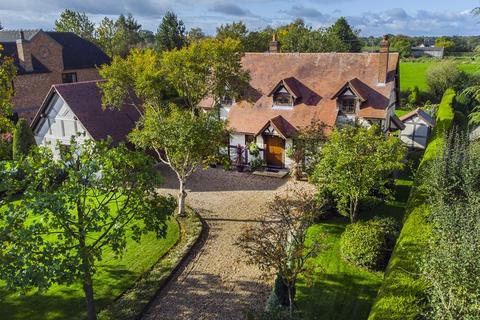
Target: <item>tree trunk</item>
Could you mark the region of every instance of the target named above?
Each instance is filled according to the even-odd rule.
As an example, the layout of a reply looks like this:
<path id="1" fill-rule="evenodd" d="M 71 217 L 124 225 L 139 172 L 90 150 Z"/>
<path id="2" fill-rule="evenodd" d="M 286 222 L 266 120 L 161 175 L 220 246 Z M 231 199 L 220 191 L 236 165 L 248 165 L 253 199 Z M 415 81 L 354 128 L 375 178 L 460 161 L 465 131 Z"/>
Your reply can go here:
<path id="1" fill-rule="evenodd" d="M 351 221 L 352 223 L 357 221 L 358 205 L 358 200 L 359 199 L 355 198 L 351 200 L 350 208 L 351 212 Z"/>
<path id="2" fill-rule="evenodd" d="M 179 179 L 179 185 L 178 204 L 178 215 L 181 216 L 185 216 L 185 200 L 186 196 L 185 185 L 185 180 Z"/>
<path id="3" fill-rule="evenodd" d="M 84 214 L 81 205 L 77 202 L 77 209 L 79 229 L 79 246 L 80 254 L 82 262 L 81 269 L 83 273 L 83 287 L 85 296 L 87 311 L 87 320 L 97 320 L 96 314 L 93 288 L 93 284 L 90 265 L 90 254 L 88 248 L 86 244 L 86 234 L 84 229 Z"/>
<path id="4" fill-rule="evenodd" d="M 294 289 L 295 284 L 290 284 L 287 286 L 288 290 L 289 306 L 289 311 L 290 317 L 291 319 L 293 315 L 294 297 Z"/>

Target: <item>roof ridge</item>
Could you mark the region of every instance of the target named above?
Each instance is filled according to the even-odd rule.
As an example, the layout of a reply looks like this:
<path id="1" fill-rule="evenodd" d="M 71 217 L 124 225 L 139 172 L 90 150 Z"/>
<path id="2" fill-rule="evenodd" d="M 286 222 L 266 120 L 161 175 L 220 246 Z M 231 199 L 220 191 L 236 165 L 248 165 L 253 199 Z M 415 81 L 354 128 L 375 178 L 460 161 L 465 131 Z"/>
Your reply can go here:
<path id="1" fill-rule="evenodd" d="M 95 79 L 97 80 L 92 80 L 82 81 L 67 83 L 55 84 L 51 86 L 55 87 L 59 87 L 70 86 L 86 84 L 102 82 L 106 82 L 108 80 L 102 79 Z"/>

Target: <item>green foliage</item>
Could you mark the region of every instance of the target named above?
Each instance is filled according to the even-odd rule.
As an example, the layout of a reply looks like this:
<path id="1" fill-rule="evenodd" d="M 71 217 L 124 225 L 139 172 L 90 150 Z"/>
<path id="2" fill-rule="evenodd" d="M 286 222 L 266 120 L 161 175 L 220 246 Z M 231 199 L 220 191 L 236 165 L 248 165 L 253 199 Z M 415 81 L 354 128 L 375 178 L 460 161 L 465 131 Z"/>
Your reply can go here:
<path id="1" fill-rule="evenodd" d="M 200 28 L 191 28 L 187 33 L 186 38 L 187 36 L 187 41 L 188 43 L 192 43 L 196 41 L 199 41 L 205 38 L 206 36 L 202 29 Z"/>
<path id="2" fill-rule="evenodd" d="M 458 65 L 454 62 L 450 61 L 446 61 L 441 63 L 433 65 L 429 67 L 426 73 L 426 82 L 428 86 L 430 94 L 437 99 L 442 96 L 447 89 L 452 88 L 458 91 L 464 88 L 467 77 L 465 73 L 459 69 Z"/>
<path id="3" fill-rule="evenodd" d="M 447 37 L 438 37 L 435 41 L 435 46 L 438 47 L 443 47 L 447 52 L 451 51 L 454 47 L 455 46 L 455 42 Z"/>
<path id="4" fill-rule="evenodd" d="M 0 134 L 0 161 L 11 160 L 12 160 L 13 156 L 12 155 L 12 135 L 9 133 L 3 133 L 5 134 Z"/>
<path id="5" fill-rule="evenodd" d="M 185 33 L 185 28 L 184 24 L 182 20 L 178 19 L 174 12 L 168 11 L 164 16 L 157 30 L 155 37 L 155 47 L 158 52 L 169 51 L 175 49 L 179 49 L 183 47 L 187 44 L 187 39 Z"/>
<path id="6" fill-rule="evenodd" d="M 259 158 L 255 158 L 249 162 L 250 170 L 250 171 L 254 172 L 263 167 L 267 165 L 266 164 L 265 160 Z"/>
<path id="7" fill-rule="evenodd" d="M 65 9 L 60 15 L 59 19 L 55 21 L 55 31 L 62 32 L 72 32 L 85 39 L 91 41 L 95 40 L 94 39 L 95 24 L 89 19 L 85 12 L 80 13 L 69 9 Z"/>
<path id="8" fill-rule="evenodd" d="M 394 137 L 386 137 L 378 127 L 374 126 L 369 129 L 359 126 L 345 126 L 347 127 L 334 129 L 330 137 L 321 150 L 321 157 L 310 178 L 320 189 L 325 188 L 331 192 L 334 196 L 341 214 L 349 217 L 352 222 L 357 220 L 358 206 L 361 200 L 365 199 L 376 189 L 382 194 L 388 194 L 389 190 L 386 186 L 393 171 L 401 169 L 403 165 L 402 161 L 406 152 L 405 147 L 401 141 Z"/>
<path id="9" fill-rule="evenodd" d="M 399 52 L 401 58 L 402 57 L 403 58 L 410 57 L 411 53 L 411 49 L 413 44 L 411 39 L 407 36 L 402 35 L 398 35 L 393 37 L 392 37 L 390 41 L 391 45 L 391 50 L 394 51 Z"/>
<path id="10" fill-rule="evenodd" d="M 59 161 L 54 160 L 48 148 L 40 148 L 20 161 L 15 162 L 13 171 L 20 171 L 24 173 L 23 185 L 24 191 L 21 201 L 5 203 L 9 207 L 0 218 L 0 237 L 2 244 L 0 255 L 9 257 L 0 266 L 0 277 L 6 281 L 7 288 L 27 290 L 31 288 L 47 289 L 56 283 L 69 285 L 81 281 L 84 288 L 89 320 L 95 318 L 92 278 L 96 271 L 96 263 L 102 259 L 104 252 L 103 248 L 109 248 L 117 257 L 123 253 L 127 242 L 127 230 L 131 231 L 130 236 L 138 242 L 141 235 L 149 231 L 155 232 L 158 237 L 164 237 L 166 232 L 166 221 L 174 209 L 175 201 L 170 197 L 159 196 L 155 189 L 161 183 L 161 178 L 150 162 L 143 154 L 130 151 L 125 147 L 109 148 L 107 142 L 86 141 L 80 147 L 73 139 L 70 146 L 64 150 Z M 0 182 L 8 186 L 11 193 L 15 193 L 17 183 L 1 169 L 2 176 Z"/>
<path id="11" fill-rule="evenodd" d="M 428 168 L 427 184 L 431 206 L 431 221 L 433 229 L 433 236 L 429 243 L 429 249 L 426 257 L 423 262 L 423 274 L 429 285 L 428 291 L 429 301 L 429 316 L 434 319 L 478 319 L 480 315 L 480 267 L 477 262 L 480 249 L 479 205 L 480 201 L 480 149 L 476 149 L 470 146 L 466 135 L 453 133 L 448 138 L 442 147 L 442 151 Z"/>
<path id="12" fill-rule="evenodd" d="M 360 52 L 362 48 L 362 44 L 358 36 L 359 30 L 353 30 L 349 24 L 345 17 L 341 17 L 328 29 L 327 33 L 339 39 L 342 45 L 334 51 L 341 52 Z"/>
<path id="13" fill-rule="evenodd" d="M 32 131 L 28 123 L 25 119 L 19 119 L 16 125 L 13 137 L 12 152 L 13 159 L 19 160 L 28 154 L 33 147 L 37 145 Z"/>
<path id="14" fill-rule="evenodd" d="M 414 107 L 418 105 L 419 99 L 419 90 L 418 86 L 415 86 L 410 93 L 408 97 L 408 104 L 412 107 Z"/>
<path id="15" fill-rule="evenodd" d="M 421 270 L 418 262 L 422 261 L 429 249 L 428 244 L 432 234 L 432 228 L 429 222 L 430 210 L 425 192 L 425 172 L 431 162 L 435 160 L 441 149 L 444 139 L 444 133 L 452 127 L 454 113 L 452 104 L 454 97 L 454 91 L 448 90 L 442 99 L 444 103 L 440 104 L 436 120 L 437 124 L 432 138 L 426 149 L 415 176 L 415 181 L 407 205 L 406 219 L 385 274 L 385 278 L 378 293 L 377 299 L 370 313 L 369 320 L 399 319 L 416 320 L 424 311 L 427 285 L 424 279 L 420 277 Z"/>
<path id="16" fill-rule="evenodd" d="M 13 80 L 16 74 L 16 68 L 14 65 L 14 60 L 10 57 L 6 57 L 2 54 L 3 50 L 3 47 L 0 43 L 0 133 L 4 133 L 12 131 L 13 126 L 11 121 L 9 118 L 12 113 L 12 104 L 11 99 L 14 93 L 12 83 L 13 85 Z"/>
<path id="17" fill-rule="evenodd" d="M 342 235 L 340 242 L 340 251 L 343 259 L 352 263 L 357 266 L 372 270 L 383 270 L 390 256 L 390 253 L 393 248 L 398 232 L 398 228 L 393 218 L 385 219 L 375 219 L 363 222 L 363 221 L 351 224 L 346 227 L 345 231 Z"/>

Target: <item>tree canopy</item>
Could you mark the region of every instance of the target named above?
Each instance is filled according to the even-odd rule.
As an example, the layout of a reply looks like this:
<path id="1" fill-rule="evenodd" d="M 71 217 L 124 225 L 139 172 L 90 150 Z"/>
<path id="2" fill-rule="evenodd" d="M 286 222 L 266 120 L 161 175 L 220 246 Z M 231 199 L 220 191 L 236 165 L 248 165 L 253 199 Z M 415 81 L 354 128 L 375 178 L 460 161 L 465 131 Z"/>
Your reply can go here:
<path id="1" fill-rule="evenodd" d="M 159 26 L 155 35 L 155 47 L 158 52 L 169 51 L 175 49 L 179 49 L 187 44 L 187 38 L 185 34 L 185 27 L 183 21 L 179 19 L 172 11 L 168 11 L 164 16 Z"/>
<path id="2" fill-rule="evenodd" d="M 15 69 L 13 58 L 9 57 L 5 57 L 3 54 L 3 48 L 0 44 L 0 133 L 10 132 L 13 128 L 13 125 L 10 119 L 12 112 L 12 104 L 11 100 L 13 96 L 13 80 L 16 74 L 16 67 Z"/>
<path id="3" fill-rule="evenodd" d="M 386 137 L 376 125 L 368 129 L 358 125 L 354 126 L 349 125 L 342 128 L 334 129 L 329 139 L 322 148 L 320 160 L 315 167 L 311 179 L 321 191 L 325 189 L 332 193 L 336 199 L 340 213 L 350 218 L 352 222 L 357 220 L 358 207 L 359 203 L 370 195 L 374 190 L 380 193 L 388 194 L 387 185 L 393 171 L 403 168 L 402 162 L 406 151 L 402 142 L 397 137 Z"/>
<path id="4" fill-rule="evenodd" d="M 95 25 L 84 12 L 79 12 L 68 9 L 65 9 L 60 15 L 59 19 L 55 20 L 55 31 L 64 32 L 72 32 L 85 39 L 92 41 L 94 38 Z"/>
<path id="5" fill-rule="evenodd" d="M 343 52 L 360 52 L 362 48 L 362 44 L 358 36 L 358 31 L 352 29 L 345 17 L 341 17 L 328 29 L 328 33 L 338 38 L 342 44 L 342 47 L 334 51 Z"/>
<path id="6" fill-rule="evenodd" d="M 159 238 L 166 234 L 166 220 L 175 208 L 175 201 L 170 197 L 161 196 L 154 190 L 162 180 L 149 159 L 141 153 L 130 151 L 125 147 L 110 148 L 108 141 L 102 142 L 86 141 L 80 146 L 73 139 L 70 146 L 62 148 L 61 159 L 55 160 L 48 148 L 40 148 L 20 161 L 15 162 L 10 170 L 0 170 L 2 189 L 14 194 L 20 188 L 24 191 L 20 201 L 2 199 L 0 238 L 2 245 L 0 249 L 0 275 L 8 287 L 26 290 L 32 288 L 47 289 L 55 283 L 67 285 L 80 282 L 84 288 L 88 319 L 96 319 L 93 276 L 96 263 L 102 259 L 104 249 L 108 248 L 118 255 L 122 254 L 128 236 L 139 242 L 142 233 L 155 232 Z M 16 172 L 22 172 L 23 178 L 19 180 Z"/>

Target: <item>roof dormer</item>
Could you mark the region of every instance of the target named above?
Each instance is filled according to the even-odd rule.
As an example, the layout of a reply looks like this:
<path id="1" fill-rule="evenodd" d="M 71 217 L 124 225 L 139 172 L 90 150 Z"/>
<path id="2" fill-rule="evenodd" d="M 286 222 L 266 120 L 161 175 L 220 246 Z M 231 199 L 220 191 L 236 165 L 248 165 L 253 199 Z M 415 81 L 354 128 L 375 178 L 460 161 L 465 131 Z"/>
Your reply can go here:
<path id="1" fill-rule="evenodd" d="M 346 83 L 331 99 L 337 99 L 337 106 L 338 110 L 345 114 L 356 114 L 362 103 L 366 101 L 365 97 L 362 93 L 360 79 L 354 78 Z"/>
<path id="2" fill-rule="evenodd" d="M 267 96 L 272 97 L 273 102 L 272 107 L 276 109 L 292 109 L 295 104 L 301 97 L 300 93 L 297 87 L 296 79 L 292 77 L 288 78 L 282 79 L 271 91 Z"/>

